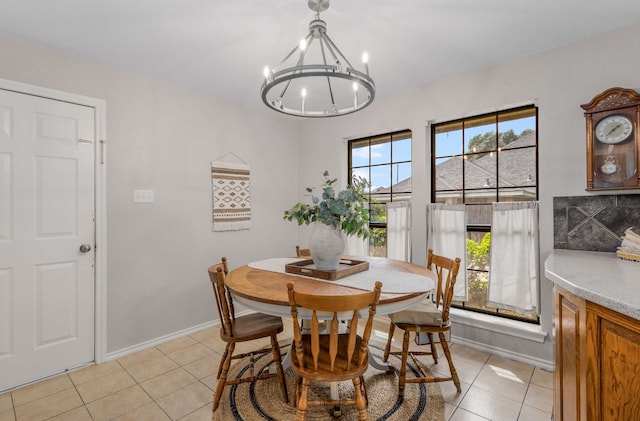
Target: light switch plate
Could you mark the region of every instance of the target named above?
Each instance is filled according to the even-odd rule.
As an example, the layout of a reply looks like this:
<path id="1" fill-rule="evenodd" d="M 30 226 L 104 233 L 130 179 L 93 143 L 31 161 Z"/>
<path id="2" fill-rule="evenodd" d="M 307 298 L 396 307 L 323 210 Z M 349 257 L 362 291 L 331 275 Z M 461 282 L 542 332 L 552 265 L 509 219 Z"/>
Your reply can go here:
<path id="1" fill-rule="evenodd" d="M 152 190 L 134 190 L 134 202 L 137 203 L 153 203 L 154 201 L 154 191 Z"/>

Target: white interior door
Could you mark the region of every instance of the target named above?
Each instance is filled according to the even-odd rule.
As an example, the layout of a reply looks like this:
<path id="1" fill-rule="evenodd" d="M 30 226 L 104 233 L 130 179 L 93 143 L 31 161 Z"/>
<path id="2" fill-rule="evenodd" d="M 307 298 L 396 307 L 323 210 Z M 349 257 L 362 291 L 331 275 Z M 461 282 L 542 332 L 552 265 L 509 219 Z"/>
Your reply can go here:
<path id="1" fill-rule="evenodd" d="M 94 170 L 95 108 L 0 89 L 0 391 L 94 361 L 95 224 L 94 219 Z"/>

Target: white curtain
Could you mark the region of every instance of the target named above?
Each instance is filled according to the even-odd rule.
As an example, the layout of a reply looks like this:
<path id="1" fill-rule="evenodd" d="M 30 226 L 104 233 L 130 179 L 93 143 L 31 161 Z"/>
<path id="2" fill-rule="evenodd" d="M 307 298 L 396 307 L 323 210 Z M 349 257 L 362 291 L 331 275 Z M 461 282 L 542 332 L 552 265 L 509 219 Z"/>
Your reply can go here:
<path id="1" fill-rule="evenodd" d="M 493 203 L 488 301 L 488 305 L 527 314 L 537 312 L 538 306 L 538 262 L 539 258 L 538 241 L 538 201 Z"/>
<path id="2" fill-rule="evenodd" d="M 454 300 L 467 301 L 466 262 L 466 244 L 467 240 L 466 229 L 466 206 L 462 204 L 443 204 L 437 203 L 427 205 L 427 240 L 428 248 L 433 249 L 434 254 L 441 255 L 453 259 L 457 257 L 461 258 L 460 270 L 459 270 L 454 289 Z"/>
<path id="3" fill-rule="evenodd" d="M 401 260 L 409 262 L 411 259 L 411 206 L 409 201 L 401 201 L 397 202 L 391 202 L 387 203 L 387 257 L 393 259 Z"/>
<path id="4" fill-rule="evenodd" d="M 350 236 L 347 236 L 345 240 L 345 252 L 344 254 L 352 256 L 369 256 L 369 240 L 360 238 L 354 235 Z"/>

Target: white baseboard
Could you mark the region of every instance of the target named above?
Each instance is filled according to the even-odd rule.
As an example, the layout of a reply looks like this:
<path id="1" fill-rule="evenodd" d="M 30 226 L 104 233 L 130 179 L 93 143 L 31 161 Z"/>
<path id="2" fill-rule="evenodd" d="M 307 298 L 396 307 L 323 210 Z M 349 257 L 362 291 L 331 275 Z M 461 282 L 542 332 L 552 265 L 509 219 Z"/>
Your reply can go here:
<path id="1" fill-rule="evenodd" d="M 459 344 L 506 358 L 532 365 L 548 371 L 554 371 L 555 366 L 554 362 L 523 354 L 501 348 L 470 340 L 466 338 L 456 336 L 452 336 L 452 343 Z"/>

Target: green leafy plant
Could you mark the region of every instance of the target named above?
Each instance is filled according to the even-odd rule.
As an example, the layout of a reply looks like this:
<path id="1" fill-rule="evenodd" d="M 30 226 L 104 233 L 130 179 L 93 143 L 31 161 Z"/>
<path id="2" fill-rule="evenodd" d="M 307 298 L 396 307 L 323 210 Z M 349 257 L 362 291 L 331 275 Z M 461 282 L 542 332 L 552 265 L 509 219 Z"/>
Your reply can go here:
<path id="1" fill-rule="evenodd" d="M 320 188 L 321 192 L 320 196 L 314 194 L 314 188 L 307 187 L 306 191 L 311 198 L 311 204 L 300 202 L 296 203 L 291 209 L 285 211 L 283 218 L 290 221 L 297 221 L 298 225 L 307 225 L 313 222 L 318 222 L 341 229 L 347 235 L 354 235 L 358 237 L 375 239 L 377 235 L 369 229 L 369 211 L 367 207 L 367 200 L 364 192 L 369 185 L 366 179 L 359 177 L 354 177 L 351 184 L 346 189 L 336 192 L 335 187 L 337 179 L 329 177 L 329 172 L 325 170 L 323 174 L 324 181 Z"/>

